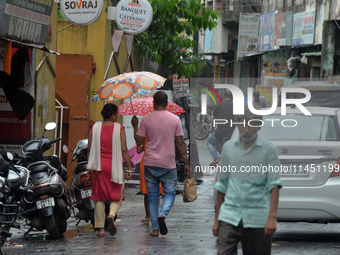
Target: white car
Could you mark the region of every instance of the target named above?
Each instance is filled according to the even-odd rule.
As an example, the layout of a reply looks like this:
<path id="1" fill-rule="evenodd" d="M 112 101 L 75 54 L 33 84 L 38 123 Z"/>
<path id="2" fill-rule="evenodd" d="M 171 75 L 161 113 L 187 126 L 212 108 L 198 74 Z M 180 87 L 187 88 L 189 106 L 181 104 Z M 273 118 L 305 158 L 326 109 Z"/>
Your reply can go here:
<path id="1" fill-rule="evenodd" d="M 263 116 L 264 126 L 259 130 L 259 135 L 276 145 L 279 153 L 281 168 L 280 176 L 283 183 L 283 187 L 280 191 L 277 218 L 278 221 L 287 221 L 292 222 L 296 221 L 317 222 L 340 222 L 340 163 L 339 159 L 340 155 L 340 108 L 313 107 L 306 107 L 312 116 L 305 115 L 297 108 L 287 108 L 287 115 L 282 116 L 280 107 L 274 113 L 268 116 Z M 238 136 L 238 130 L 236 127 L 233 137 Z"/>

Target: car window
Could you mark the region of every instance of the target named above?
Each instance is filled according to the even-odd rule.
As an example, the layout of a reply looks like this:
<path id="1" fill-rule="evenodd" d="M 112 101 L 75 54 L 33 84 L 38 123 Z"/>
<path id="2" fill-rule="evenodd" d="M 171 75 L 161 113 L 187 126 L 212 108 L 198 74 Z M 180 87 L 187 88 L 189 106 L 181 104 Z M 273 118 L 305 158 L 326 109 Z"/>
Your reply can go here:
<path id="1" fill-rule="evenodd" d="M 336 124 L 336 120 L 335 116 L 323 115 L 315 115 L 311 116 L 299 115 L 289 115 L 285 116 L 277 115 L 272 115 L 264 118 L 264 124 L 258 133 L 268 140 L 284 140 L 307 141 L 335 141 L 339 140 L 338 137 Z M 296 122 L 298 124 L 294 127 L 286 127 L 295 125 Z M 293 119 L 297 122 L 288 121 Z M 275 119 L 275 121 L 271 120 Z"/>
<path id="2" fill-rule="evenodd" d="M 311 93 L 311 99 L 307 102 L 303 104 L 306 106 L 313 106 L 334 107 L 340 107 L 340 91 L 310 91 Z M 302 93 L 287 93 L 287 98 L 293 99 L 294 98 L 303 98 L 306 96 Z"/>

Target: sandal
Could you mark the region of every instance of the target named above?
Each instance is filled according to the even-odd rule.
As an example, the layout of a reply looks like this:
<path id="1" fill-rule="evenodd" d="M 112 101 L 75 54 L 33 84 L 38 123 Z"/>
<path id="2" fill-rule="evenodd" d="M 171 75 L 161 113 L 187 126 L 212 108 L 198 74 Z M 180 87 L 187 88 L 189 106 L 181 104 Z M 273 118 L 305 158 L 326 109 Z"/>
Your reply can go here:
<path id="1" fill-rule="evenodd" d="M 144 217 L 146 218 L 142 218 L 141 221 L 142 223 L 147 224 L 150 222 L 150 218 Z"/>
<path id="2" fill-rule="evenodd" d="M 97 233 L 96 236 L 100 237 L 104 237 L 105 235 L 105 233 Z"/>
<path id="3" fill-rule="evenodd" d="M 107 217 L 108 225 L 109 225 L 108 228 L 110 235 L 114 236 L 116 234 L 117 230 L 117 228 L 114 222 L 114 217 L 109 216 Z"/>
<path id="4" fill-rule="evenodd" d="M 150 236 L 153 237 L 158 237 L 159 235 L 158 231 L 156 232 L 154 232 L 150 233 Z"/>
<path id="5" fill-rule="evenodd" d="M 163 235 L 166 235 L 168 232 L 168 230 L 166 226 L 165 219 L 164 217 L 160 216 L 157 219 L 158 221 L 160 233 Z"/>

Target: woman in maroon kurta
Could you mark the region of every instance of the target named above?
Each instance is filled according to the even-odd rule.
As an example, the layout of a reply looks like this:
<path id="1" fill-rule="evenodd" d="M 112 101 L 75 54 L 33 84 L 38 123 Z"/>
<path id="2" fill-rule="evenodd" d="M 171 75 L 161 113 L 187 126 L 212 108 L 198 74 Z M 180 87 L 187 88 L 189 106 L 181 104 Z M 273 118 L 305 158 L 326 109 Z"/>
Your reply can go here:
<path id="1" fill-rule="evenodd" d="M 94 123 L 89 139 L 89 146 L 90 150 L 89 154 L 88 171 L 88 175 L 93 178 L 91 200 L 95 200 L 95 228 L 99 228 L 99 232 L 97 235 L 101 237 L 105 235 L 104 229 L 105 221 L 105 201 L 110 201 L 110 213 L 107 218 L 109 225 L 109 231 L 111 235 L 115 234 L 117 229 L 113 219 L 120 209 L 123 198 L 124 178 L 124 174 L 122 158 L 123 157 L 126 163 L 128 170 L 125 179 L 130 179 L 132 174 L 130 159 L 126 143 L 126 137 L 124 127 L 116 122 L 118 118 L 118 107 L 113 104 L 106 104 L 101 113 L 105 121 Z"/>

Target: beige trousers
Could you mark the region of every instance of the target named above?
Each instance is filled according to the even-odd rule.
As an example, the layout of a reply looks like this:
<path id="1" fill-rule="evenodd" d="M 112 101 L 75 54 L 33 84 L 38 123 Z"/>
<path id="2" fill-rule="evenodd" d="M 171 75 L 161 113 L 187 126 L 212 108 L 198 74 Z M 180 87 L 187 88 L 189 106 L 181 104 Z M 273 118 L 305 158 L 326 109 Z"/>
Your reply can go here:
<path id="1" fill-rule="evenodd" d="M 105 214 L 105 202 L 103 201 L 94 201 L 95 207 L 94 212 L 94 216 L 95 224 L 94 228 L 104 228 L 105 224 L 106 215 Z M 115 201 L 110 202 L 110 215 L 115 216 L 118 212 L 121 207 L 123 198 L 123 191 L 125 186 L 125 182 L 122 187 L 121 195 L 120 197 L 120 201 L 117 202 Z"/>

